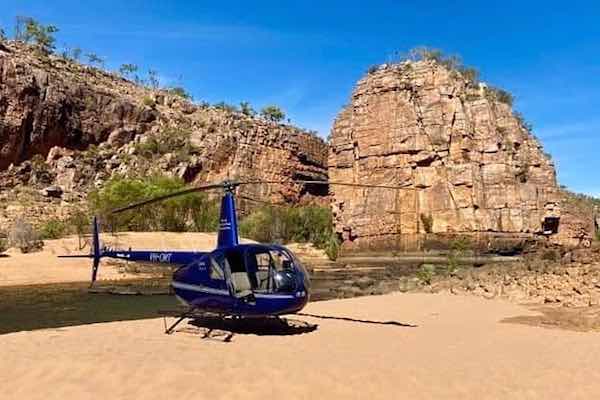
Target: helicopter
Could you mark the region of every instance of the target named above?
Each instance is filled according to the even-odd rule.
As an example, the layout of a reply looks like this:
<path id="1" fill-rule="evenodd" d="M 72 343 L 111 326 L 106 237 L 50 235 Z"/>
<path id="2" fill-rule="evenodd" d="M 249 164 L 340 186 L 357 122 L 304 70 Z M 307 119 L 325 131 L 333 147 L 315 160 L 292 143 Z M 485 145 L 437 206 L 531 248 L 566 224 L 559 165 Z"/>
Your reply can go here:
<path id="1" fill-rule="evenodd" d="M 198 186 L 134 203 L 111 211 L 110 214 L 117 214 L 186 194 L 212 190 L 221 190 L 220 216 L 216 249 L 207 252 L 189 251 L 152 250 L 139 251 L 114 249 L 100 246 L 98 217 L 93 217 L 91 251 L 90 255 L 66 255 L 58 257 L 71 258 L 92 258 L 91 287 L 96 281 L 101 259 L 110 258 L 138 262 L 165 264 L 177 266 L 170 285 L 176 297 L 187 309 L 166 333 L 171 333 L 178 323 L 198 312 L 214 314 L 224 317 L 243 318 L 265 318 L 297 313 L 303 309 L 310 299 L 311 287 L 309 273 L 295 254 L 280 244 L 240 244 L 235 199 L 236 188 L 242 185 L 284 183 L 277 181 L 247 181 L 243 182 L 226 180 L 220 183 Z M 325 181 L 293 180 L 294 183 L 310 185 L 339 185 L 356 187 L 400 189 L 402 187 Z"/>

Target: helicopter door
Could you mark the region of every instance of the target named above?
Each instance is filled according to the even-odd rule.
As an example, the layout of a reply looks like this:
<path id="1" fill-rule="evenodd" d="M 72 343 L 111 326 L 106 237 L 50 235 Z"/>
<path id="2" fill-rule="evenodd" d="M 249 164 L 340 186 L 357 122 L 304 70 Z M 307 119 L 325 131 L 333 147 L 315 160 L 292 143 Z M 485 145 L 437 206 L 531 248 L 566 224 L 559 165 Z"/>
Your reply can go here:
<path id="1" fill-rule="evenodd" d="M 248 274 L 246 271 L 241 252 L 235 248 L 234 250 L 226 251 L 223 263 L 225 275 L 227 279 L 229 289 L 231 295 L 237 298 L 244 298 L 252 295 L 252 288 Z"/>

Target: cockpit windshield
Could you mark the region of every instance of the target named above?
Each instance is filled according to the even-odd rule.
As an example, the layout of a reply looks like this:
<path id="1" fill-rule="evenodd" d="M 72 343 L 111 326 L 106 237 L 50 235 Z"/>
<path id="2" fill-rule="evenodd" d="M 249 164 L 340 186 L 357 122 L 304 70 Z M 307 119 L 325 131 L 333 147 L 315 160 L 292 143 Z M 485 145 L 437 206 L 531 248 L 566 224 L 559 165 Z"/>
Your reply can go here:
<path id="1" fill-rule="evenodd" d="M 282 247 L 250 246 L 246 248 L 239 248 L 215 252 L 211 256 L 210 278 L 218 280 L 223 279 L 224 271 L 229 271 L 234 290 L 249 290 L 260 293 L 270 293 L 291 292 L 295 291 L 298 283 L 297 278 L 299 272 L 303 274 L 305 286 L 307 285 L 308 277 L 306 272 L 294 255 Z"/>

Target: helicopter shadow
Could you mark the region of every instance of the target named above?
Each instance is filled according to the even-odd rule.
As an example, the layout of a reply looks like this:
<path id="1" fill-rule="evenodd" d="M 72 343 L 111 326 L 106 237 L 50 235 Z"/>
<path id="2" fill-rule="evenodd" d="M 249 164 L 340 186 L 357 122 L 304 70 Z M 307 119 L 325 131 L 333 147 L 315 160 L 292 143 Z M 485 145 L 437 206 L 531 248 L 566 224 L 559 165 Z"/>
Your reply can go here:
<path id="1" fill-rule="evenodd" d="M 295 315 L 321 319 L 338 320 L 357 323 L 367 324 L 382 325 L 386 325 L 399 327 L 416 328 L 419 326 L 417 325 L 411 324 L 390 320 L 392 321 L 379 321 L 359 319 L 338 316 L 322 315 L 306 313 L 296 313 Z"/>
<path id="2" fill-rule="evenodd" d="M 268 318 L 246 319 L 218 318 L 197 318 L 189 321 L 188 324 L 200 329 L 202 339 L 215 340 L 226 342 L 231 342 L 235 335 L 282 336 L 290 336 L 310 333 L 318 329 L 318 324 L 312 324 L 305 321 L 287 318 Z"/>

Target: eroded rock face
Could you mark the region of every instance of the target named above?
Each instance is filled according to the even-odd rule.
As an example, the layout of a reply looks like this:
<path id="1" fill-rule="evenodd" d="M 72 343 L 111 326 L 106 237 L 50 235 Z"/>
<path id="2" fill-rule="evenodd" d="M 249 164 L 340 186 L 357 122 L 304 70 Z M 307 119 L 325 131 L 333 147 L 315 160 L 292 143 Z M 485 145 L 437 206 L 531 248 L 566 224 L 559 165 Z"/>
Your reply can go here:
<path id="1" fill-rule="evenodd" d="M 349 105 L 339 115 L 333 128 L 329 160 L 329 172 L 331 181 L 342 181 L 403 186 L 401 190 L 332 187 L 337 230 L 342 234 L 345 250 L 403 250 L 421 248 L 429 233 L 445 235 L 464 234 L 474 235 L 483 244 L 491 238 L 506 237 L 517 240 L 544 234 L 544 218 L 561 217 L 562 196 L 557 186 L 554 165 L 541 146 L 507 104 L 500 102 L 482 85 L 473 86 L 459 74 L 433 62 L 422 61 L 381 67 L 358 82 Z M 578 221 L 560 219 L 558 235 L 549 236 L 577 245 L 581 231 L 573 227 Z"/>
<path id="2" fill-rule="evenodd" d="M 246 193 L 266 200 L 298 202 L 328 194 L 320 192 L 310 193 L 304 187 L 289 182 L 292 178 L 325 180 L 327 176 L 328 145 L 319 138 L 294 126 L 274 123 L 239 113 L 191 103 L 166 91 L 148 89 L 113 74 L 66 60 L 54 55 L 41 56 L 25 45 L 11 42 L 0 44 L 0 193 L 4 198 L 18 200 L 21 192 L 9 192 L 16 187 L 32 187 L 38 190 L 54 185 L 64 191 L 61 205 L 42 199 L 31 199 L 38 205 L 25 211 L 37 210 L 32 219 L 44 218 L 38 213 L 64 215 L 57 207 L 82 202 L 90 190 L 98 187 L 113 175 L 140 176 L 159 172 L 181 177 L 188 183 L 211 182 L 226 179 L 257 179 L 285 181 L 276 185 L 244 187 Z M 9 200 L 0 205 L 0 229 L 5 227 L 18 216 L 18 212 L 8 212 Z M 146 145 L 151 141 L 161 144 L 159 151 Z M 174 141 L 169 135 L 179 135 Z"/>

